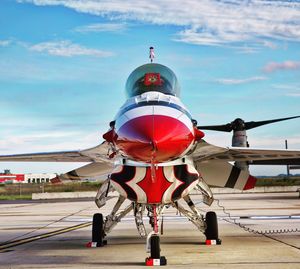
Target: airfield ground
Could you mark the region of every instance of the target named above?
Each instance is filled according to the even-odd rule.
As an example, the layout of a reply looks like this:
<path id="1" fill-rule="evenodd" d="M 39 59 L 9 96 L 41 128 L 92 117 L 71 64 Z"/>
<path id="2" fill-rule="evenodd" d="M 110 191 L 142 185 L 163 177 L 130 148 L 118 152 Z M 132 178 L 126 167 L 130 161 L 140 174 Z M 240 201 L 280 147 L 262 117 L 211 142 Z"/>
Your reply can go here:
<path id="1" fill-rule="evenodd" d="M 170 208 L 166 212 L 164 222 L 164 234 L 161 238 L 162 255 L 166 256 L 168 263 L 167 268 L 273 268 L 300 268 L 300 232 L 293 233 L 260 235 L 247 232 L 238 226 L 228 222 L 223 218 L 227 217 L 215 201 L 212 208 L 219 216 L 219 231 L 222 245 L 212 246 L 204 245 L 205 238 L 192 224 L 183 217 L 176 215 L 176 210 Z M 144 260 L 147 255 L 145 251 L 145 239 L 139 238 L 131 214 L 126 219 L 117 225 L 113 231 L 108 237 L 108 245 L 103 248 L 86 248 L 85 244 L 91 239 L 91 226 L 12 247 L 2 247 L 0 251 L 0 268 L 140 268 L 144 267 Z M 12 240 L 19 240 L 35 235 L 43 234 L 90 221 L 93 214 L 98 211 L 92 200 L 61 201 L 0 202 L 0 242 L 6 242 Z M 215 195 L 237 221 L 252 229 L 260 230 L 300 229 L 300 203 L 299 193 L 232 194 Z M 200 203 L 200 196 L 193 196 L 194 200 L 199 202 L 198 207 L 205 211 L 212 210 Z M 112 198 L 101 212 L 108 213 L 114 202 Z"/>

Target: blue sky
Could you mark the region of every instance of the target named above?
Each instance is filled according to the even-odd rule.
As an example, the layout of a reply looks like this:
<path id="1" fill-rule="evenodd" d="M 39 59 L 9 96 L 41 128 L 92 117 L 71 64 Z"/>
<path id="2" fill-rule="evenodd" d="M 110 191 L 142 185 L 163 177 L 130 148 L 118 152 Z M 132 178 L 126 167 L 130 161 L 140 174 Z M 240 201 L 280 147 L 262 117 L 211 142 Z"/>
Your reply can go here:
<path id="1" fill-rule="evenodd" d="M 223 124 L 240 117 L 247 121 L 268 119 L 300 115 L 300 1 L 242 1 L 208 0 L 198 1 L 188 0 L 184 2 L 176 0 L 164 1 L 128 1 L 114 0 L 108 1 L 82 0 L 1 0 L 0 8 L 0 154 L 77 149 L 93 146 L 101 142 L 101 136 L 125 99 L 124 87 L 127 77 L 134 68 L 147 62 L 149 45 L 155 47 L 156 57 L 155 61 L 168 66 L 176 73 L 181 86 L 181 98 L 199 124 Z M 248 132 L 250 145 L 254 147 L 284 148 L 284 140 L 288 139 L 290 148 L 300 149 L 300 119 L 259 128 Z M 0 169 L 9 168 L 15 172 L 64 172 L 81 164 L 42 164 L 0 163 Z M 222 146 L 231 145 L 231 135 L 206 131 L 206 141 Z M 285 167 L 260 167 L 251 169 L 254 174 L 277 174 L 285 171 Z"/>

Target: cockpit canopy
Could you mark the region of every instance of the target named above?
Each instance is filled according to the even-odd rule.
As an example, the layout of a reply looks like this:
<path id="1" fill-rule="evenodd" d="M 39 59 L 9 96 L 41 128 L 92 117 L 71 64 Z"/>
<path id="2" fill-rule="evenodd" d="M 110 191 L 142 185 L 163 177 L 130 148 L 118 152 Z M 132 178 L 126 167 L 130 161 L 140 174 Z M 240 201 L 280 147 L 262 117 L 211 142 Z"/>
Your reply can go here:
<path id="1" fill-rule="evenodd" d="M 178 97 L 180 93 L 180 88 L 176 76 L 172 70 L 165 66 L 160 64 L 153 63 L 149 63 L 141 66 L 135 69 L 130 75 L 127 80 L 126 85 L 126 92 L 128 97 L 133 97 L 142 94 L 146 92 L 155 91 L 163 93 L 169 95 L 176 96 Z"/>

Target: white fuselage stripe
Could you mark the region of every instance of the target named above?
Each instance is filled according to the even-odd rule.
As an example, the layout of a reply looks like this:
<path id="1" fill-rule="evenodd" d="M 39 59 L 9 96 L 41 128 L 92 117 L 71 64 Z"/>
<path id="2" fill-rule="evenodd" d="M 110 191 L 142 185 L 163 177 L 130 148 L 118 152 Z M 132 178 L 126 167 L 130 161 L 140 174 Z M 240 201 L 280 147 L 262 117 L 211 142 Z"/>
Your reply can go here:
<path id="1" fill-rule="evenodd" d="M 171 117 L 176 119 L 183 123 L 192 133 L 194 133 L 193 126 L 193 125 L 189 117 L 180 111 L 176 109 L 171 107 L 155 105 L 156 106 L 144 106 L 135 108 L 130 110 L 126 112 L 117 119 L 116 120 L 116 132 L 118 132 L 121 127 L 126 123 L 131 120 L 139 117 L 153 115 L 159 115 Z"/>

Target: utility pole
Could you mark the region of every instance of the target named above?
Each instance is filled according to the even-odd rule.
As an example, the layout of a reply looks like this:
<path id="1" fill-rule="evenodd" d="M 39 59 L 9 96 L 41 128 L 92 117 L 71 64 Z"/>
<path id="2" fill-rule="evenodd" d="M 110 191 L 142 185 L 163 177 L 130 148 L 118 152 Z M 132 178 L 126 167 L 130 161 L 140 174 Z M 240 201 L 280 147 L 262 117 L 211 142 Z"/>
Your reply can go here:
<path id="1" fill-rule="evenodd" d="M 290 177 L 290 168 L 288 164 L 287 167 L 287 177 Z M 289 141 L 285 140 L 285 149 L 288 149 L 288 142 Z"/>
<path id="2" fill-rule="evenodd" d="M 22 188 L 21 184 L 23 183 L 19 182 L 19 197 L 21 197 L 22 193 Z"/>

